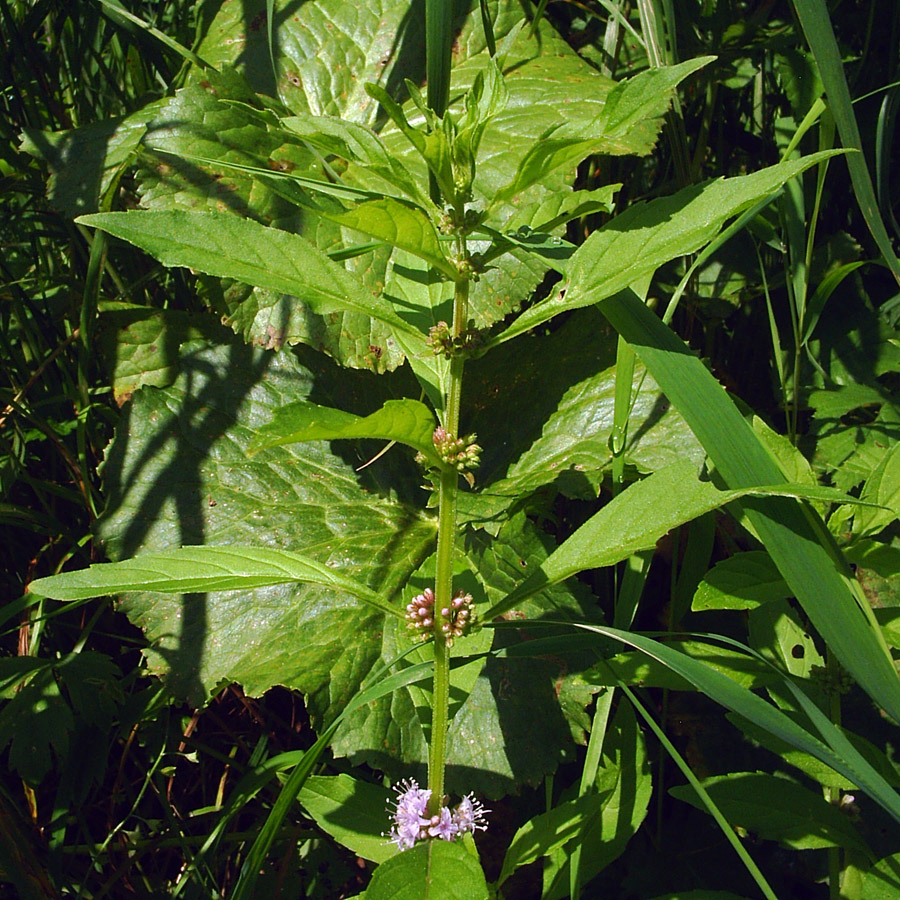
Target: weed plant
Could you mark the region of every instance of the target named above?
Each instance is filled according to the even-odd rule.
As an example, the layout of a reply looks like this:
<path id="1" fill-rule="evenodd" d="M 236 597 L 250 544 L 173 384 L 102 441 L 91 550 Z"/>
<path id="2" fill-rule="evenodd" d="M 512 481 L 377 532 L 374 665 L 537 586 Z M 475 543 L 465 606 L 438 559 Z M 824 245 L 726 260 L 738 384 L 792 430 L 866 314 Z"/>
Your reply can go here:
<path id="1" fill-rule="evenodd" d="M 194 4 L 85 1 L 4 4 L 2 407 L 3 649 L 0 742 L 7 768 L 0 793 L 0 881 L 17 897 L 581 898 L 881 898 L 900 894 L 900 802 L 896 762 L 900 437 L 895 141 L 900 13 L 888 2 L 870 4 L 865 21 L 847 4 L 610 2 L 577 4 L 229 0 Z"/>

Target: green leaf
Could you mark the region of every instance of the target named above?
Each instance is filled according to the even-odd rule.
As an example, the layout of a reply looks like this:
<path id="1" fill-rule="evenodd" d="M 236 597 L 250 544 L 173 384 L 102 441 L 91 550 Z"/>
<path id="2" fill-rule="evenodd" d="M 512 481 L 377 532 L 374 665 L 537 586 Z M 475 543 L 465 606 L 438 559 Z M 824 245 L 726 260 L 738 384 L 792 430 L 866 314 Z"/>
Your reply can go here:
<path id="1" fill-rule="evenodd" d="M 102 198 L 114 183 L 141 143 L 154 107 L 151 106 L 123 119 L 118 118 L 77 129 L 58 132 L 42 132 L 32 128 L 23 129 L 21 150 L 46 162 L 52 173 L 47 185 L 48 196 L 53 206 L 71 218 L 99 209 Z"/>
<path id="2" fill-rule="evenodd" d="M 359 163 L 366 174 L 366 182 L 374 175 L 383 181 L 385 187 L 397 188 L 408 199 L 427 209 L 432 206 L 430 199 L 418 183 L 394 156 L 389 153 L 377 135 L 365 126 L 327 116 L 306 116 L 285 116 L 281 121 L 284 126 L 327 155 Z M 352 167 L 349 172 L 350 182 L 356 181 Z M 381 193 L 387 195 L 391 192 L 382 188 Z"/>
<path id="3" fill-rule="evenodd" d="M 865 874 L 861 896 L 860 900 L 894 900 L 900 890 L 900 853 L 896 853 L 878 861 L 873 868 Z"/>
<path id="4" fill-rule="evenodd" d="M 856 511 L 854 517 L 854 532 L 861 534 L 876 534 L 895 521 L 900 513 L 900 444 L 895 444 L 885 452 L 881 460 L 867 480 L 861 495 L 861 499 L 887 508 L 867 508 Z"/>
<path id="5" fill-rule="evenodd" d="M 331 220 L 411 253 L 419 257 L 442 273 L 448 278 L 455 281 L 459 278 L 459 273 L 443 252 L 440 239 L 431 221 L 423 211 L 390 197 L 360 203 L 341 213 L 328 215 Z"/>
<path id="6" fill-rule="evenodd" d="M 322 829 L 339 843 L 363 858 L 378 864 L 397 854 L 397 847 L 384 837 L 388 816 L 388 804 L 393 795 L 386 789 L 342 774 L 335 776 L 309 776 L 298 796 L 300 803 Z"/>
<path id="7" fill-rule="evenodd" d="M 432 464 L 440 467 L 442 463 L 435 450 L 432 438 L 437 423 L 430 409 L 418 400 L 388 400 L 381 409 L 365 417 L 304 401 L 296 401 L 276 409 L 273 421 L 259 428 L 248 449 L 251 454 L 265 448 L 303 441 L 363 438 L 374 438 L 403 443 L 421 452 Z"/>
<path id="8" fill-rule="evenodd" d="M 320 160 L 299 138 L 280 126 L 278 119 L 240 77 L 233 73 L 207 73 L 199 84 L 189 84 L 145 111 L 147 126 L 136 176 L 142 209 L 158 211 L 229 212 L 292 231 L 297 227 L 296 188 L 292 193 L 283 181 L 254 179 L 246 167 L 258 167 L 269 175 L 288 174 L 322 180 L 327 177 Z"/>
<path id="9" fill-rule="evenodd" d="M 122 673 L 106 655 L 90 651 L 84 651 L 56 660 L 35 660 L 24 668 L 16 658 L 0 660 L 0 681 L 17 684 L 15 692 L 0 711 L 0 752 L 9 745 L 9 765 L 30 785 L 37 786 L 52 768 L 54 758 L 62 763 L 67 759 L 72 737 L 84 723 L 107 728 L 121 700 L 119 685 Z"/>
<path id="10" fill-rule="evenodd" d="M 589 822 L 600 814 L 603 798 L 597 794 L 588 794 L 572 800 L 560 803 L 547 812 L 534 817 L 518 829 L 506 853 L 497 885 L 501 885 L 516 869 L 548 855 L 585 830 Z"/>
<path id="11" fill-rule="evenodd" d="M 609 443 L 613 419 L 615 394 L 615 336 L 596 309 L 584 309 L 523 352 L 515 343 L 503 345 L 481 358 L 466 363 L 466 394 L 476 399 L 464 412 L 466 429 L 485 437 L 477 478 L 483 493 L 459 497 L 468 517 L 472 502 L 486 503 L 495 499 L 502 509 L 516 498 L 552 482 L 555 489 L 570 497 L 594 499 L 612 458 Z M 694 460 L 699 471 L 705 452 L 644 368 L 637 366 L 634 379 L 635 398 L 628 432 L 627 459 L 641 471 L 652 471 L 684 459 Z"/>
<path id="12" fill-rule="evenodd" d="M 403 609 L 397 593 L 421 562 L 434 551 L 435 523 L 408 505 L 385 499 L 389 484 L 396 493 L 408 468 L 410 490 L 418 492 L 419 476 L 411 460 L 394 457 L 358 473 L 354 470 L 363 460 L 351 453 L 349 462 L 320 441 L 270 448 L 249 459 L 246 449 L 262 424 L 271 420 L 277 408 L 314 392 L 324 402 L 339 399 L 351 409 L 382 402 L 397 376 L 381 377 L 339 369 L 324 358 L 307 351 L 306 367 L 293 354 L 271 354 L 240 344 L 182 353 L 179 380 L 166 389 L 144 388 L 125 406 L 112 446 L 107 450 L 103 477 L 107 508 L 97 528 L 107 554 L 114 560 L 196 544 L 228 553 L 232 547 L 258 546 L 263 564 L 271 552 L 281 568 L 282 578 L 273 578 L 271 567 L 258 574 L 270 584 L 284 579 L 284 560 L 297 553 L 290 574 L 323 581 L 188 594 L 182 597 L 142 591 L 128 595 L 122 603 L 127 614 L 146 631 L 150 672 L 166 674 L 167 688 L 200 704 L 223 679 L 243 684 L 249 695 L 259 695 L 278 683 L 303 691 L 317 726 L 332 720 L 381 658 L 386 606 Z M 360 587 L 377 597 L 378 609 L 354 599 Z"/>
<path id="13" fill-rule="evenodd" d="M 537 304 L 517 318 L 495 341 L 505 341 L 550 319 L 561 312 L 596 303 L 628 287 L 674 258 L 696 251 L 713 238 L 728 219 L 781 188 L 785 182 L 834 153 L 830 151 L 782 163 L 745 176 L 720 179 L 683 189 L 672 196 L 633 205 L 590 236 L 567 263 L 568 283 L 566 290 Z"/>
<path id="14" fill-rule="evenodd" d="M 120 405 L 129 399 L 134 392 L 144 385 L 164 387 L 172 383 L 178 375 L 178 352 L 182 344 L 196 339 L 228 340 L 228 333 L 219 323 L 212 321 L 208 315 L 195 315 L 180 310 L 152 308 L 127 304 L 108 304 L 101 309 L 97 339 L 98 355 L 108 370 L 115 400 Z"/>
<path id="15" fill-rule="evenodd" d="M 394 254 L 388 272 L 384 293 L 399 314 L 420 333 L 427 334 L 430 328 L 442 321 L 451 323 L 454 286 L 424 264 L 421 260 L 399 249 Z M 422 388 L 437 411 L 442 414 L 444 400 L 449 389 L 449 362 L 441 354 L 435 355 L 429 347 L 422 348 L 418 341 L 409 341 L 404 334 L 398 334 L 397 338 Z"/>
<path id="16" fill-rule="evenodd" d="M 123 213 L 107 213 L 81 217 L 79 223 L 99 228 L 135 244 L 155 256 L 166 266 L 187 266 L 207 274 L 230 278 L 295 296 L 320 313 L 349 312 L 363 313 L 389 325 L 392 329 L 414 334 L 413 330 L 395 314 L 385 300 L 368 292 L 346 269 L 334 263 L 301 236 L 260 225 L 250 220 L 223 213 L 130 211 Z"/>
<path id="17" fill-rule="evenodd" d="M 572 168 L 588 156 L 594 154 L 648 154 L 652 149 L 662 122 L 662 118 L 680 81 L 709 62 L 712 57 L 702 57 L 674 66 L 647 70 L 614 86 L 606 96 L 604 105 L 591 121 L 575 123 L 572 119 L 549 126 L 536 142 L 531 144 L 519 165 L 514 178 L 497 193 L 494 204 L 504 203 L 534 184 L 544 181 L 549 173 L 561 168 Z M 568 103 L 576 103 L 582 91 L 592 92 L 594 81 L 601 81 L 602 75 L 575 81 L 575 95 L 566 92 Z M 551 70 L 545 77 L 559 83 Z"/>
<path id="18" fill-rule="evenodd" d="M 825 762 L 775 737 L 761 728 L 733 713 L 729 713 L 725 716 L 750 738 L 779 756 L 785 763 L 796 768 L 823 786 L 835 786 L 847 791 L 855 790 L 856 786 L 855 782 L 836 772 Z M 878 749 L 870 742 L 851 732 L 842 729 L 847 739 L 861 756 L 888 783 L 895 787 L 900 787 L 900 775 L 882 750 Z"/>
<path id="19" fill-rule="evenodd" d="M 761 838 L 775 840 L 797 849 L 810 849 L 839 846 L 870 858 L 873 854 L 848 818 L 821 796 L 788 779 L 760 772 L 738 772 L 703 780 L 702 784 L 729 822 L 753 832 Z M 704 811 L 705 806 L 689 784 L 670 788 L 672 795 Z"/>
<path id="20" fill-rule="evenodd" d="M 420 844 L 393 857 L 377 868 L 365 893 L 366 900 L 488 900 L 489 890 L 478 860 L 462 843 L 432 840 Z"/>
<path id="21" fill-rule="evenodd" d="M 503 227 L 506 232 L 528 229 L 532 232 L 552 232 L 561 231 L 560 227 L 569 221 L 598 212 L 612 213 L 615 195 L 621 188 L 622 184 L 612 184 L 595 190 L 575 190 L 554 192 L 540 200 L 518 208 L 507 221 Z"/>
<path id="22" fill-rule="evenodd" d="M 380 601 L 375 593 L 353 580 L 339 575 L 327 567 L 299 554 L 264 548 L 232 546 L 228 547 L 188 546 L 155 553 L 143 553 L 134 558 L 115 563 L 94 564 L 87 569 L 35 580 L 30 586 L 32 591 L 60 600 L 77 600 L 135 591 L 150 591 L 181 594 L 213 591 L 246 590 L 293 583 L 317 584 L 346 592 L 390 614 L 399 614 L 396 609 Z"/>
<path id="23" fill-rule="evenodd" d="M 710 609 L 748 609 L 770 601 L 788 598 L 793 594 L 768 554 L 763 551 L 747 551 L 718 562 L 705 576 L 698 587 L 692 603 L 692 610 L 699 611 Z"/>
<path id="24" fill-rule="evenodd" d="M 588 670 L 583 676 L 595 685 L 617 686 L 619 679 L 626 684 L 647 687 L 660 687 L 683 691 L 694 689 L 693 685 L 661 663 L 638 652 L 628 652 L 618 654 L 607 660 L 604 664 Z M 761 661 L 737 651 L 701 641 L 680 640 L 670 644 L 680 651 L 728 677 L 747 688 L 754 688 L 774 683 L 779 677 L 771 668 Z"/>

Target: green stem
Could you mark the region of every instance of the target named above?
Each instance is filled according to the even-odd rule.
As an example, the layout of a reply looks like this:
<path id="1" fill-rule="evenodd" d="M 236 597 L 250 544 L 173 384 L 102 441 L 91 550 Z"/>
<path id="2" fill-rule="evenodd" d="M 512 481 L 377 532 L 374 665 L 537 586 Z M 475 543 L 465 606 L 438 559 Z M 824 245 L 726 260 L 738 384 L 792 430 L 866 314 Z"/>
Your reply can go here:
<path id="1" fill-rule="evenodd" d="M 453 591 L 453 555 L 456 533 L 456 512 L 459 475 L 455 468 L 446 465 L 441 474 L 439 488 L 438 534 L 435 585 L 434 646 L 434 671 L 431 740 L 429 751 L 428 784 L 432 792 L 428 811 L 433 815 L 438 813 L 443 803 L 446 738 L 449 721 L 450 649 L 442 628 L 446 620 L 441 611 L 450 607 Z M 462 386 L 463 359 L 460 355 L 451 358 L 449 383 L 443 426 L 451 435 L 458 436 Z M 469 283 L 467 279 L 457 283 L 454 298 L 453 336 L 457 337 L 463 333 L 467 324 Z M 466 257 L 466 239 L 460 236 L 457 249 L 461 259 Z"/>
<path id="2" fill-rule="evenodd" d="M 839 900 L 841 893 L 841 877 L 843 866 L 843 855 L 840 847 L 829 847 L 827 856 L 828 862 L 829 900 Z M 835 687 L 828 697 L 829 711 L 829 718 L 835 726 L 840 727 L 842 720 L 841 698 L 840 691 Z M 831 684 L 837 685 L 839 681 L 840 665 L 829 647 L 826 651 L 826 671 L 830 676 Z M 825 785 L 825 799 L 836 806 L 840 804 L 842 792 L 840 787 L 836 785 Z"/>

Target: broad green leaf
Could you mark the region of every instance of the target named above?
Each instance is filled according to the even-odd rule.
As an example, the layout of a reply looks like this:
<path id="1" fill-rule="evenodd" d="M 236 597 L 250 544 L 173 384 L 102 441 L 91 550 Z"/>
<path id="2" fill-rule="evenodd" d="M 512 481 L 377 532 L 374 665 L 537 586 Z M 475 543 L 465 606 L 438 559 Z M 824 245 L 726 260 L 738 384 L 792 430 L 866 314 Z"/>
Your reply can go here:
<path id="1" fill-rule="evenodd" d="M 357 601 L 342 581 L 363 585 L 384 604 L 402 608 L 397 593 L 422 560 L 433 552 L 435 524 L 411 507 L 379 497 L 379 481 L 390 470 L 393 490 L 403 490 L 402 472 L 408 467 L 411 490 L 417 491 L 418 475 L 411 461 L 394 456 L 381 473 L 379 462 L 357 475 L 354 468 L 366 460 L 352 453 L 348 463 L 321 441 L 270 448 L 250 458 L 246 451 L 256 432 L 285 403 L 311 395 L 326 402 L 338 398 L 351 409 L 384 399 L 374 387 L 389 389 L 395 377 L 349 372 L 309 352 L 306 367 L 292 354 L 272 354 L 237 344 L 182 354 L 179 379 L 167 389 L 143 388 L 123 410 L 116 438 L 108 450 L 103 474 L 107 508 L 97 528 L 107 554 L 114 560 L 198 544 L 219 549 L 252 545 L 263 550 L 297 554 L 336 577 L 332 585 L 287 583 L 271 587 L 169 596 L 140 591 L 126 596 L 123 609 L 147 632 L 149 670 L 165 675 L 170 691 L 199 703 L 223 680 L 238 681 L 253 696 L 279 683 L 304 692 L 317 726 L 332 720 L 381 658 L 385 613 Z M 372 394 L 359 398 L 360 385 Z"/>
<path id="2" fill-rule="evenodd" d="M 364 417 L 301 400 L 276 408 L 273 421 L 258 429 L 249 447 L 251 454 L 265 448 L 303 441 L 363 438 L 373 438 L 403 443 L 421 452 L 432 464 L 440 467 L 442 463 L 435 450 L 432 438 L 437 423 L 431 410 L 419 401 L 407 400 L 388 400 L 381 409 Z"/>
<path id="3" fill-rule="evenodd" d="M 825 762 L 777 738 L 763 729 L 732 713 L 725 716 L 751 739 L 776 754 L 784 762 L 797 769 L 824 786 L 835 786 L 848 791 L 856 790 L 855 782 L 836 772 Z M 900 775 L 882 750 L 853 732 L 843 730 L 845 736 L 862 758 L 889 784 L 895 787 L 900 787 Z"/>
<path id="4" fill-rule="evenodd" d="M 813 419 L 807 439 L 814 448 L 812 462 L 817 469 L 830 475 L 832 482 L 842 490 L 850 491 L 869 477 L 884 457 L 885 443 L 900 441 L 900 415 L 892 404 L 884 403 L 874 421 L 854 423 L 853 427 L 846 427 L 839 417 L 817 417 Z"/>
<path id="5" fill-rule="evenodd" d="M 887 712 L 900 721 L 900 680 L 867 602 L 853 586 L 848 569 L 822 521 L 809 506 L 786 497 L 745 498 L 741 504 L 761 540 L 803 609 L 843 666 Z M 784 475 L 726 394 L 697 357 L 632 293 L 624 292 L 603 302 L 601 309 L 619 333 L 630 343 L 673 404 L 677 407 L 707 451 L 724 481 L 733 489 L 754 484 L 777 484 Z"/>
<path id="6" fill-rule="evenodd" d="M 561 226 L 573 219 L 599 212 L 611 213 L 613 209 L 613 198 L 623 185 L 613 184 L 594 190 L 576 190 L 555 192 L 539 201 L 518 208 L 505 223 L 505 231 L 516 231 L 523 228 L 535 232 L 558 232 Z"/>
<path id="7" fill-rule="evenodd" d="M 197 51 L 216 68 L 237 66 L 257 91 L 280 98 L 292 112 L 339 116 L 358 123 L 373 124 L 376 108 L 364 91 L 365 82 L 384 80 L 395 89 L 403 76 L 424 77 L 424 33 L 419 17 L 408 17 L 408 3 L 401 0 L 375 0 L 364 7 L 348 6 L 340 0 L 332 0 L 294 8 L 285 0 L 275 3 L 275 26 L 276 70 L 273 74 L 265 26 L 266 4 L 263 0 L 250 0 L 237 6 L 226 4 L 219 9 Z M 399 62 L 403 66 L 397 74 L 392 74 Z"/>
<path id="8" fill-rule="evenodd" d="M 590 236 L 567 263 L 568 284 L 565 291 L 537 304 L 518 317 L 495 341 L 505 341 L 541 324 L 562 312 L 596 303 L 627 288 L 672 259 L 695 251 L 711 240 L 728 220 L 768 195 L 775 193 L 790 179 L 834 153 L 826 152 L 782 163 L 745 176 L 720 179 L 683 189 L 672 196 L 633 205 Z"/>
<path id="9" fill-rule="evenodd" d="M 547 812 L 534 817 L 518 829 L 507 850 L 497 885 L 502 884 L 518 867 L 526 865 L 552 853 L 585 830 L 590 822 L 598 816 L 601 810 L 603 798 L 598 794 L 588 794 L 581 797 L 560 803 Z"/>
<path id="10" fill-rule="evenodd" d="M 466 516 L 482 522 L 471 505 L 474 500 L 482 509 L 495 498 L 501 510 L 517 497 L 553 482 L 555 489 L 570 497 L 595 498 L 611 457 L 609 446 L 615 399 L 615 335 L 595 309 L 579 311 L 557 330 L 522 347 L 512 342 L 467 363 L 464 408 L 463 430 L 476 432 L 484 449 L 476 477 L 482 493 L 460 496 Z M 636 394 L 629 426 L 627 458 L 639 471 L 652 471 L 686 458 L 695 461 L 699 471 L 705 454 L 685 423 L 639 365 L 633 383 Z"/>
<path id="11" fill-rule="evenodd" d="M 865 874 L 862 891 L 861 900 L 894 900 L 900 890 L 900 853 L 896 853 L 878 861 L 873 868 Z"/>
<path id="12" fill-rule="evenodd" d="M 172 383 L 178 374 L 179 350 L 182 344 L 195 339 L 228 340 L 229 335 L 219 323 L 210 320 L 208 315 L 200 316 L 173 309 L 162 309 L 124 304 L 110 304 L 101 309 L 97 338 L 98 355 L 108 370 L 115 400 L 120 405 L 130 398 L 134 391 L 145 385 L 164 387 Z"/>
<path id="13" fill-rule="evenodd" d="M 79 218 L 79 223 L 102 229 L 135 244 L 155 256 L 166 266 L 187 266 L 207 274 L 230 278 L 295 296 L 320 313 L 355 312 L 378 319 L 396 330 L 413 333 L 411 328 L 395 314 L 385 300 L 368 292 L 348 271 L 332 262 L 302 236 L 262 226 L 250 220 L 223 213 L 209 213 L 133 211 L 122 213 L 97 214 Z"/>
<path id="14" fill-rule="evenodd" d="M 881 460 L 867 480 L 860 498 L 887 508 L 865 508 L 857 510 L 854 516 L 854 531 L 860 534 L 876 534 L 895 521 L 900 513 L 900 444 L 895 444 L 885 452 Z"/>
<path id="15" fill-rule="evenodd" d="M 788 779 L 760 772 L 740 772 L 704 779 L 701 783 L 729 821 L 754 833 L 761 838 L 775 840 L 797 849 L 810 849 L 839 846 L 870 858 L 873 854 L 848 818 L 821 796 Z M 700 809 L 706 808 L 689 785 L 669 788 L 672 795 Z"/>
<path id="16" fill-rule="evenodd" d="M 662 116 L 670 104 L 674 91 L 680 81 L 709 62 L 712 57 L 702 57 L 674 66 L 648 70 L 616 84 L 609 92 L 602 107 L 592 120 L 578 123 L 571 118 L 548 127 L 538 140 L 531 145 L 519 165 L 514 178 L 496 194 L 495 204 L 503 204 L 556 170 L 572 168 L 588 156 L 594 154 L 648 154 L 652 149 L 662 122 Z M 582 91 L 590 95 L 602 76 L 596 75 L 575 81 L 575 96 L 567 95 L 569 103 L 579 100 Z"/>
<path id="17" fill-rule="evenodd" d="M 385 838 L 389 804 L 393 796 L 389 790 L 359 780 L 345 774 L 334 776 L 315 775 L 308 777 L 298 797 L 300 803 L 322 829 L 339 843 L 363 858 L 380 864 L 397 853 L 397 847 Z"/>
<path id="18" fill-rule="evenodd" d="M 75 719 L 51 667 L 47 666 L 34 675 L 13 700 L 5 704 L 0 712 L 0 751 L 10 746 L 8 767 L 18 773 L 27 784 L 38 785 L 51 769 L 54 760 L 63 761 L 69 752 L 70 738 L 75 728 Z"/>
<path id="19" fill-rule="evenodd" d="M 146 110 L 147 122 L 136 179 L 143 209 L 158 211 L 229 212 L 288 230 L 298 229 L 297 203 L 283 182 L 254 179 L 245 167 L 257 167 L 272 175 L 283 173 L 323 180 L 327 178 L 320 159 L 294 135 L 281 127 L 277 118 L 234 72 L 223 75 L 209 73 L 200 84 L 190 84 Z"/>
<path id="20" fill-rule="evenodd" d="M 301 190 L 287 177 L 326 186 L 328 177 L 321 159 L 263 105 L 269 102 L 256 96 L 233 72 L 228 79 L 212 75 L 175 93 L 150 120 L 144 144 L 152 153 L 137 175 L 142 207 L 158 211 L 172 210 L 233 212 L 293 232 L 299 231 L 321 250 L 332 255 L 359 241 L 360 234 L 320 218 L 323 213 L 343 210 L 339 204 Z M 397 368 L 404 355 L 388 343 L 391 334 L 383 323 L 353 313 L 318 315 L 296 299 L 287 298 L 282 293 L 208 278 L 205 298 L 229 325 L 251 342 L 270 347 L 303 342 L 322 350 L 347 365 L 383 371 Z M 380 292 L 390 248 L 385 247 L 342 263 L 373 293 Z M 253 168 L 266 174 L 254 177 Z"/>
<path id="21" fill-rule="evenodd" d="M 152 115 L 153 105 L 123 119 L 115 119 L 72 130 L 57 132 L 43 132 L 28 127 L 22 131 L 21 150 L 47 163 L 51 173 L 47 186 L 48 196 L 53 207 L 72 218 L 85 213 L 97 211 L 103 197 L 136 151 L 146 131 L 147 121 Z"/>
<path id="22" fill-rule="evenodd" d="M 748 616 L 749 645 L 763 657 L 773 663 L 781 671 L 789 673 L 797 678 L 807 679 L 813 676 L 816 669 L 824 668 L 825 662 L 801 614 L 785 599 L 778 599 L 751 610 Z M 780 701 L 777 691 L 771 694 L 776 703 Z M 807 692 L 814 697 L 817 692 L 813 689 Z"/>
<path id="23" fill-rule="evenodd" d="M 31 590 L 57 600 L 77 600 L 135 591 L 150 591 L 181 594 L 215 591 L 248 590 L 292 583 L 316 584 L 346 592 L 389 614 L 399 614 L 395 608 L 382 602 L 373 591 L 319 563 L 299 554 L 259 547 L 230 547 L 188 546 L 155 553 L 143 553 L 131 559 L 115 563 L 94 564 L 87 569 L 39 579 L 31 583 Z"/>
<path id="24" fill-rule="evenodd" d="M 622 702 L 617 709 L 604 740 L 603 754 L 594 783 L 597 790 L 606 793 L 600 815 L 592 822 L 581 836 L 553 854 L 543 873 L 544 891 L 542 896 L 548 900 L 569 897 L 571 849 L 576 844 L 581 846 L 579 883 L 585 884 L 619 856 L 645 819 L 652 792 L 652 782 L 644 737 L 637 723 L 632 707 Z"/>
<path id="25" fill-rule="evenodd" d="M 370 179 L 374 175 L 384 182 L 380 193 L 390 195 L 391 191 L 384 188 L 397 188 L 409 199 L 428 210 L 432 202 L 420 185 L 400 163 L 387 150 L 376 134 L 367 127 L 333 117 L 308 115 L 283 117 L 281 121 L 284 126 L 327 155 L 360 164 L 372 189 L 377 190 L 378 184 L 371 185 Z M 352 170 L 349 180 L 353 181 Z"/>
<path id="26" fill-rule="evenodd" d="M 763 551 L 747 551 L 718 562 L 705 576 L 698 587 L 692 603 L 692 610 L 697 611 L 712 609 L 749 609 L 766 602 L 791 597 L 791 591 L 768 554 Z"/>
<path id="27" fill-rule="evenodd" d="M 443 279 L 419 259 L 398 249 L 393 255 L 387 273 L 384 293 L 398 314 L 419 332 L 425 334 L 441 321 L 452 322 L 453 284 Z M 435 355 L 430 348 L 419 343 L 418 338 L 408 339 L 406 335 L 399 333 L 397 339 L 423 389 L 436 410 L 442 414 L 444 399 L 449 388 L 449 362 L 441 355 Z"/>
<path id="28" fill-rule="evenodd" d="M 886 609 L 874 609 L 875 616 L 881 627 L 886 641 L 890 646 L 896 649 L 900 649 L 900 608 L 895 607 L 891 607 Z"/>
<path id="29" fill-rule="evenodd" d="M 81 651 L 56 660 L 32 660 L 25 670 L 18 658 L 4 659 L 0 672 L 3 682 L 15 682 L 15 690 L 0 711 L 0 751 L 10 745 L 9 764 L 28 784 L 37 785 L 48 773 L 55 757 L 61 766 L 65 765 L 72 737 L 79 738 L 79 728 L 90 726 L 108 729 L 122 701 L 120 670 L 107 655 L 91 651 Z"/>
<path id="30" fill-rule="evenodd" d="M 376 869 L 365 893 L 366 900 L 488 900 L 489 892 L 479 861 L 462 843 L 433 840 L 424 842 L 391 858 Z"/>

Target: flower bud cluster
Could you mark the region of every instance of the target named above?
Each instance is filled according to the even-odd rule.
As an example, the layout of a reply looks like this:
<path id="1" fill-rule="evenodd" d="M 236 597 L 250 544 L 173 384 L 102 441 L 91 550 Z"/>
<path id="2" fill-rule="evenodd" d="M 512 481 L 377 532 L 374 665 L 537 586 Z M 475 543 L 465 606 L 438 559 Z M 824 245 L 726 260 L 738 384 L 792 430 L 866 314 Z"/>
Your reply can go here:
<path id="1" fill-rule="evenodd" d="M 443 620 L 441 630 L 448 644 L 452 646 L 453 640 L 466 634 L 474 620 L 474 612 L 472 608 L 473 597 L 459 590 L 454 596 L 449 605 L 441 610 Z M 407 606 L 406 620 L 408 628 L 415 631 L 422 637 L 428 637 L 434 628 L 435 616 L 435 597 L 432 588 L 426 588 L 422 594 L 416 596 Z"/>
<path id="2" fill-rule="evenodd" d="M 465 796 L 452 811 L 444 805 L 438 814 L 429 816 L 426 809 L 432 793 L 429 789 L 420 789 L 415 780 L 404 780 L 394 788 L 398 795 L 391 816 L 393 823 L 388 838 L 402 850 L 410 849 L 419 841 L 437 838 L 453 842 L 459 835 L 487 829 L 485 816 L 490 810 L 485 809 L 482 804 L 470 795 Z"/>
<path id="3" fill-rule="evenodd" d="M 433 442 L 438 454 L 445 463 L 455 468 L 461 473 L 478 466 L 480 462 L 481 447 L 475 442 L 477 437 L 474 433 L 462 438 L 457 438 L 440 426 L 433 432 Z"/>
<path id="4" fill-rule="evenodd" d="M 430 328 L 426 344 L 436 356 L 442 355 L 447 359 L 477 347 L 481 340 L 481 333 L 470 324 L 460 335 L 453 336 L 450 326 L 444 321 L 440 321 Z"/>

